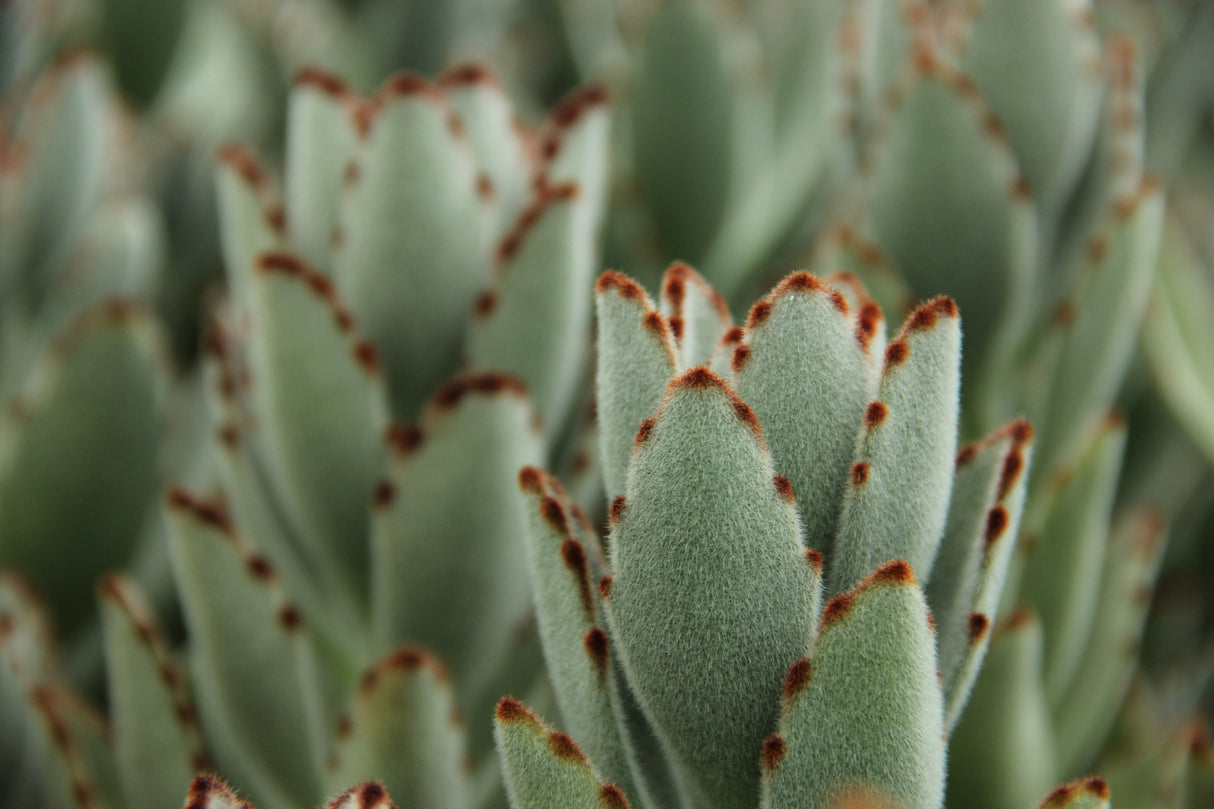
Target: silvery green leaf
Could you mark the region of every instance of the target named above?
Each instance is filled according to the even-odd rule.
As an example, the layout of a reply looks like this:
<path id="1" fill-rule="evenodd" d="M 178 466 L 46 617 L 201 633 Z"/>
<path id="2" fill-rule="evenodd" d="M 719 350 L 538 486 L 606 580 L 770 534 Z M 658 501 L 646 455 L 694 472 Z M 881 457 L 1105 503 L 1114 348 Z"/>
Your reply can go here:
<path id="1" fill-rule="evenodd" d="M 552 111 L 540 135 L 540 149 L 539 183 L 546 185 L 576 184 L 586 198 L 582 219 L 582 238 L 596 244 L 605 215 L 608 200 L 610 128 L 610 95 L 602 85 L 589 85 L 573 92 Z"/>
<path id="2" fill-rule="evenodd" d="M 942 697 L 937 675 L 933 631 L 927 604 L 908 564 L 897 560 L 875 572 L 855 590 L 835 598 L 826 606 L 813 655 L 795 662 L 787 672 L 778 731 L 762 744 L 763 807 L 804 806 L 818 808 L 859 805 L 896 806 L 908 809 L 935 809 L 942 804 L 945 772 L 945 742 Z"/>
<path id="3" fill-rule="evenodd" d="M 1038 809 L 1110 809 L 1110 791 L 1106 782 L 1098 777 L 1087 777 L 1058 787 L 1052 791 L 1040 805 Z"/>
<path id="4" fill-rule="evenodd" d="M 680 262 L 674 262 L 663 276 L 660 306 L 661 315 L 667 320 L 676 345 L 680 369 L 685 369 L 706 364 L 726 333 L 733 325 L 728 306 L 723 298 L 692 268 Z"/>
<path id="5" fill-rule="evenodd" d="M 240 306 L 247 298 L 255 259 L 261 252 L 281 248 L 285 236 L 283 210 L 277 200 L 277 192 L 271 179 L 252 154 L 238 145 L 230 144 L 219 152 L 216 169 L 216 183 L 219 217 L 220 243 L 227 279 Z"/>
<path id="6" fill-rule="evenodd" d="M 794 497 L 788 481 L 776 475 L 755 415 L 722 380 L 700 366 L 673 380 L 657 415 L 641 424 L 628 477 L 626 501 L 613 503 L 616 518 L 609 542 L 613 572 L 607 603 L 611 628 L 627 679 L 692 802 L 717 808 L 753 806 L 759 790 L 755 761 L 763 740 L 774 728 L 781 677 L 791 663 L 810 652 L 820 601 L 821 558 L 802 545 Z M 701 651 L 706 648 L 715 650 L 708 666 Z"/>

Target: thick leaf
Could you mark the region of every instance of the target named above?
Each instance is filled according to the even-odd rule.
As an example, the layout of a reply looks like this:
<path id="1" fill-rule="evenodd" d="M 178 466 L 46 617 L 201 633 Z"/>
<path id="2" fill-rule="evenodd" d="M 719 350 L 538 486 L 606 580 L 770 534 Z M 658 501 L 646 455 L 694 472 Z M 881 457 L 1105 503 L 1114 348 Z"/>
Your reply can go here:
<path id="1" fill-rule="evenodd" d="M 876 398 L 864 408 L 860 441 L 850 473 L 831 558 L 830 593 L 845 592 L 889 560 L 905 559 L 920 579 L 927 580 L 945 527 L 952 484 L 959 404 L 960 324 L 956 305 L 949 298 L 937 298 L 922 305 L 909 317 L 898 337 L 887 345 L 884 371 Z"/>
<path id="2" fill-rule="evenodd" d="M 755 762 L 763 740 L 773 729 L 782 674 L 811 648 L 820 600 L 820 555 L 804 550 L 790 484 L 775 473 L 755 416 L 728 386 L 705 368 L 693 369 L 672 382 L 658 415 L 642 424 L 628 478 L 627 501 L 612 504 L 616 518 L 610 539 L 613 573 L 608 604 L 611 627 L 629 684 L 667 752 L 692 802 L 707 807 L 753 807 L 759 791 Z"/>
<path id="3" fill-rule="evenodd" d="M 97 19 L 100 39 L 113 65 L 124 91 L 142 105 L 148 105 L 155 96 L 174 56 L 186 15 L 187 0 L 167 0 L 151 4 L 128 0 L 104 0 L 98 4 Z"/>
<path id="4" fill-rule="evenodd" d="M 733 324 L 726 302 L 702 277 L 686 264 L 676 262 L 667 269 L 662 281 L 661 313 L 667 320 L 676 345 L 680 368 L 686 369 L 707 363 L 716 347 Z"/>
<path id="5" fill-rule="evenodd" d="M 503 698 L 497 706 L 494 727 L 507 790 L 513 809 L 627 809 L 628 803 L 622 791 L 613 784 L 600 782 L 588 759 L 569 736 L 546 726 L 520 702 L 512 698 Z"/>
<path id="6" fill-rule="evenodd" d="M 371 494 L 386 465 L 387 453 L 382 438 L 387 424 L 386 403 L 377 352 L 355 332 L 350 316 L 335 296 L 331 282 L 289 253 L 260 254 L 250 284 L 249 310 L 254 322 L 250 362 L 257 383 L 255 389 L 270 470 L 315 565 L 343 577 L 347 586 L 354 590 L 363 584 L 368 571 L 368 537 Z"/>
<path id="7" fill-rule="evenodd" d="M 146 314 L 128 302 L 114 300 L 84 312 L 53 345 L 16 403 L 8 410 L 12 433 L 0 451 L 0 564 L 16 568 L 29 578 L 37 591 L 51 603 L 60 631 L 71 632 L 93 611 L 93 584 L 102 571 L 127 563 L 155 497 L 162 348 L 159 333 Z"/>
<path id="8" fill-rule="evenodd" d="M 340 212 L 342 235 L 334 260 L 338 289 L 371 341 L 381 350 L 394 412 L 401 418 L 414 418 L 422 403 L 459 362 L 464 326 L 476 295 L 488 282 L 491 258 L 492 208 L 483 197 L 474 155 L 439 92 L 417 77 L 399 73 L 378 90 L 361 114 L 363 136 Z"/>
<path id="9" fill-rule="evenodd" d="M 598 326 L 596 398 L 606 496 L 611 499 L 624 494 L 627 473 L 637 431 L 643 421 L 654 413 L 678 364 L 676 349 L 669 326 L 640 286 L 620 273 L 608 272 L 600 277 L 596 285 Z"/>
<path id="10" fill-rule="evenodd" d="M 185 806 L 195 809 L 256 809 L 251 803 L 238 797 L 227 784 L 216 776 L 208 774 L 197 775 L 190 785 L 185 802 Z"/>
<path id="11" fill-rule="evenodd" d="M 277 201 L 277 193 L 272 180 L 253 155 L 238 145 L 229 144 L 218 153 L 216 171 L 220 240 L 227 278 L 240 307 L 246 306 L 255 259 L 260 253 L 281 247 L 285 236 L 283 210 Z"/>
<path id="12" fill-rule="evenodd" d="M 1052 791 L 1040 805 L 1039 809 L 1110 809 L 1110 791 L 1106 781 L 1097 777 L 1090 777 L 1078 780 L 1059 787 Z"/>
<path id="13" fill-rule="evenodd" d="M 540 463 L 544 445 L 534 423 L 534 413 L 518 381 L 498 375 L 470 375 L 446 384 L 435 397 L 417 429 L 393 430 L 394 453 L 387 485 L 379 487 L 373 525 L 372 599 L 374 628 L 379 649 L 405 643 L 425 646 L 450 666 L 463 701 L 495 675 L 510 652 L 512 634 L 525 619 L 531 603 L 524 546 L 525 518 L 516 487 L 519 467 Z"/>
<path id="14" fill-rule="evenodd" d="M 326 809 L 398 809 L 381 783 L 375 782 L 365 782 L 353 787 L 334 798 L 326 805 Z"/>
<path id="15" fill-rule="evenodd" d="M 406 647 L 396 650 L 380 660 L 362 676 L 349 715 L 339 724 L 337 745 L 328 780 L 330 788 L 362 780 L 379 779 L 390 793 L 409 796 L 417 805 L 437 809 L 464 809 L 468 802 L 469 777 L 464 768 L 464 729 L 447 671 L 441 663 L 421 650 Z"/>
<path id="16" fill-rule="evenodd" d="M 191 637 L 190 663 L 201 723 L 217 763 L 268 806 L 308 805 L 322 792 L 320 779 L 323 759 L 319 694 L 314 691 L 311 651 L 299 609 L 284 598 L 269 560 L 249 552 L 224 512 L 216 506 L 199 501 L 177 488 L 168 495 L 167 512 L 173 568 Z"/>
<path id="17" fill-rule="evenodd" d="M 590 290 L 597 257 L 593 242 L 582 222 L 588 204 L 577 185 L 543 186 L 499 247 L 497 278 L 493 289 L 485 291 L 478 300 L 470 332 L 468 354 L 472 368 L 501 371 L 517 376 L 527 385 L 550 437 L 559 434 L 578 390 L 579 372 L 585 358 L 590 320 Z"/>
<path id="18" fill-rule="evenodd" d="M 114 755 L 126 807 L 174 806 L 183 783 L 188 782 L 196 770 L 209 768 L 202 750 L 193 703 L 180 672 L 170 658 L 150 609 L 132 581 L 116 576 L 104 580 L 99 588 L 106 657 L 109 706 L 112 719 Z"/>
<path id="19" fill-rule="evenodd" d="M 908 564 L 898 560 L 878 570 L 855 590 L 833 599 L 824 610 L 814 655 L 794 663 L 787 672 L 779 730 L 762 745 L 763 807 L 837 807 L 854 797 L 889 798 L 889 805 L 913 809 L 936 809 L 943 802 L 945 751 L 942 697 L 937 675 L 933 631 L 926 602 Z"/>
<path id="20" fill-rule="evenodd" d="M 597 242 L 606 210 L 609 180 L 608 163 L 610 130 L 609 97 L 607 90 L 599 85 L 589 85 L 573 92 L 554 109 L 544 127 L 539 146 L 542 163 L 540 167 L 541 185 L 576 184 L 584 195 L 586 202 L 582 216 L 583 238 Z"/>
<path id="21" fill-rule="evenodd" d="M 806 272 L 790 276 L 751 309 L 745 341 L 734 349 L 733 362 L 737 392 L 753 407 L 767 439 L 776 469 L 791 482 L 801 518 L 806 546 L 827 554 L 834 539 L 865 407 L 876 392 L 875 366 L 880 361 L 869 354 L 872 334 L 853 318 L 845 296 Z"/>
<path id="22" fill-rule="evenodd" d="M 333 236 L 339 225 L 338 214 L 345 175 L 357 146 L 358 133 L 355 116 L 360 100 L 339 78 L 315 68 L 305 68 L 296 73 L 288 104 L 285 178 L 285 201 L 288 214 L 287 223 L 290 244 L 312 265 L 327 273 L 332 267 L 331 257 Z"/>

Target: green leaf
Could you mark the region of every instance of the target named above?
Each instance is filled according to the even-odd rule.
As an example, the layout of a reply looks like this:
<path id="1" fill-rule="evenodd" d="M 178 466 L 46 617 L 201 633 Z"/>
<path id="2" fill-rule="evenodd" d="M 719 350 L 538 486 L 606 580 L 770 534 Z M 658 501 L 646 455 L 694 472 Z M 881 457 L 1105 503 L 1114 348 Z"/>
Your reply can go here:
<path id="1" fill-rule="evenodd" d="M 370 779 L 380 780 L 391 793 L 409 796 L 416 805 L 436 809 L 464 809 L 468 804 L 469 777 L 464 768 L 464 728 L 445 666 L 419 649 L 405 647 L 388 654 L 363 674 L 349 714 L 339 726 L 338 741 L 328 779 L 329 787 Z"/>
<path id="2" fill-rule="evenodd" d="M 0 564 L 15 568 L 30 579 L 36 590 L 52 604 L 59 630 L 71 633 L 95 610 L 92 595 L 95 579 L 103 570 L 123 566 L 129 559 L 155 497 L 160 413 L 162 347 L 157 327 L 144 312 L 127 301 L 113 300 L 86 311 L 54 342 L 20 398 L 9 408 L 7 429 L 0 450 Z"/>
<path id="3" fill-rule="evenodd" d="M 1052 791 L 1040 805 L 1039 809 L 1110 809 L 1110 791 L 1106 781 L 1097 777 L 1088 777 L 1061 786 Z"/>
<path id="4" fill-rule="evenodd" d="M 803 542 L 826 555 L 834 539 L 865 407 L 876 391 L 878 357 L 871 356 L 872 333 L 863 322 L 858 322 L 843 294 L 827 286 L 809 273 L 797 273 L 787 278 L 751 310 L 744 342 L 734 349 L 733 363 L 738 394 L 753 407 L 770 446 L 775 467 L 792 483 L 804 529 Z"/>
<path id="5" fill-rule="evenodd" d="M 733 324 L 726 302 L 702 277 L 686 264 L 675 262 L 667 270 L 662 281 L 661 314 L 668 322 L 676 346 L 679 367 L 685 369 L 706 364 L 723 337 Z"/>
<path id="6" fill-rule="evenodd" d="M 43 683 L 34 687 L 29 695 L 40 735 L 35 763 L 49 807 L 70 807 L 76 809 L 119 807 L 119 786 L 109 741 L 109 732 L 104 719 L 94 708 L 62 686 Z"/>
<path id="7" fill-rule="evenodd" d="M 1090 444 L 1073 469 L 1060 472 L 1053 478 L 1050 504 L 1042 524 L 1030 526 L 1037 540 L 1031 545 L 1019 596 L 1040 615 L 1045 645 L 1044 685 L 1052 708 L 1058 709 L 1077 669 L 1096 616 L 1111 513 L 1125 445 L 1126 431 L 1123 421 L 1110 417 L 1090 440 Z"/>
<path id="8" fill-rule="evenodd" d="M 646 196 L 666 252 L 694 261 L 702 256 L 722 222 L 733 190 L 737 145 L 735 138 L 739 99 L 734 91 L 734 71 L 727 54 L 728 46 L 712 6 L 687 0 L 663 3 L 649 29 L 631 86 L 633 168 L 642 192 Z"/>
<path id="9" fill-rule="evenodd" d="M 373 521 L 372 596 L 374 633 L 380 649 L 403 643 L 424 645 L 451 667 L 462 699 L 477 693 L 499 670 L 509 654 L 512 634 L 528 615 L 530 601 L 524 545 L 525 519 L 516 484 L 519 467 L 541 463 L 544 443 L 534 424 L 534 412 L 520 384 L 510 377 L 488 374 L 465 376 L 447 384 L 436 395 L 417 429 L 398 429 L 393 432 L 394 452 L 387 486 L 380 487 Z"/>
<path id="10" fill-rule="evenodd" d="M 279 249 L 285 239 L 283 210 L 277 200 L 277 192 L 270 177 L 251 153 L 236 144 L 228 144 L 218 153 L 216 171 L 216 187 L 218 200 L 219 236 L 227 278 L 240 307 L 248 300 L 250 282 L 256 256 L 265 251 Z"/>
<path id="11" fill-rule="evenodd" d="M 643 421 L 654 413 L 678 364 L 675 345 L 669 327 L 640 285 L 620 273 L 606 272 L 598 280 L 596 288 L 598 328 L 596 388 L 597 417 L 599 422 L 605 492 L 609 500 L 624 494 L 627 473 L 637 431 Z"/>
<path id="12" fill-rule="evenodd" d="M 995 629 L 985 664 L 971 695 L 967 708 L 950 741 L 948 797 L 949 807 L 982 806 L 991 809 L 1020 809 L 1030 806 L 1056 782 L 1056 767 L 1049 711 L 1041 679 L 1043 637 L 1040 624 L 1030 611 L 1020 609 Z"/>
<path id="13" fill-rule="evenodd" d="M 891 322 L 904 318 L 914 307 L 917 301 L 904 280 L 892 265 L 889 258 L 877 245 L 848 225 L 837 225 L 828 229 L 817 239 L 809 260 L 809 269 L 846 294 L 845 284 L 839 280 L 840 276 L 854 278 L 849 283 L 864 290 L 864 299 L 871 298 Z M 884 328 L 876 329 L 879 339 L 878 346 L 882 352 L 886 338 Z"/>
<path id="14" fill-rule="evenodd" d="M 876 398 L 863 409 L 863 427 L 849 477 L 831 559 L 830 593 L 845 592 L 889 560 L 904 559 L 923 581 L 928 578 L 946 523 L 956 449 L 956 429 L 959 406 L 960 322 L 956 305 L 949 298 L 937 298 L 922 305 L 908 318 L 898 337 L 887 345 L 884 370 Z"/>
<path id="15" fill-rule="evenodd" d="M 590 289 L 596 262 L 594 246 L 581 222 L 589 204 L 576 184 L 542 187 L 499 247 L 496 283 L 478 299 L 475 317 L 471 325 L 468 344 L 469 365 L 474 368 L 501 371 L 517 376 L 525 383 L 537 406 L 549 437 L 559 434 L 575 397 L 579 394 L 579 372 L 586 354 L 586 338 L 590 322 Z"/>
<path id="16" fill-rule="evenodd" d="M 513 809 L 627 809 L 628 803 L 622 791 L 613 784 L 600 782 L 589 761 L 569 736 L 546 726 L 520 702 L 512 698 L 503 698 L 496 708 L 494 728 L 508 795 Z"/>
<path id="17" fill-rule="evenodd" d="M 589 547 L 578 539 L 576 506 L 571 504 L 556 479 L 530 466 L 521 471 L 519 479 L 528 526 L 526 536 L 533 594 L 547 668 L 564 721 L 579 744 L 586 749 L 604 776 L 634 793 L 628 763 L 611 702 L 611 677 L 615 662 L 607 632 L 598 623 L 598 603 L 591 559 L 598 547 Z"/>
<path id="18" fill-rule="evenodd" d="M 41 799 L 37 759 L 42 739 L 28 695 L 35 684 L 52 678 L 55 667 L 49 622 L 35 595 L 25 582 L 11 572 L 0 570 L 0 729 L 0 771 L 10 775 L 0 786 L 0 801 L 6 806 L 35 808 Z"/>
<path id="19" fill-rule="evenodd" d="M 462 350 L 464 325 L 478 291 L 488 282 L 491 256 L 492 208 L 481 195 L 475 156 L 440 94 L 421 79 L 400 73 L 386 82 L 364 109 L 361 119 L 363 133 L 353 178 L 341 205 L 342 240 L 334 259 L 337 288 L 371 341 L 381 350 L 394 412 L 401 418 L 413 418 L 428 395 L 456 367 Z"/>
<path id="20" fill-rule="evenodd" d="M 1058 218 L 1089 156 L 1100 119 L 1104 77 L 1098 37 L 1087 5 L 1054 0 L 1030 4 L 1015 0 L 991 0 L 982 5 L 971 30 L 962 61 L 962 68 L 972 76 L 1006 127 L 1008 139 L 1038 203 L 1043 222 Z"/>
<path id="21" fill-rule="evenodd" d="M 610 539 L 613 573 L 608 603 L 611 628 L 629 682 L 692 802 L 708 807 L 752 807 L 759 793 L 756 760 L 763 740 L 773 729 L 781 679 L 788 666 L 811 648 L 820 600 L 821 556 L 804 548 L 790 485 L 776 476 L 754 413 L 724 382 L 704 368 L 693 369 L 672 382 L 658 415 L 641 426 L 629 474 L 626 501 L 612 504 L 617 517 Z M 702 652 L 713 649 L 709 666 Z"/>
<path id="22" fill-rule="evenodd" d="M 124 91 L 141 105 L 146 106 L 153 100 L 174 57 L 186 16 L 186 0 L 167 0 L 149 5 L 135 0 L 104 0 L 97 5 L 98 34 Z"/>
<path id="23" fill-rule="evenodd" d="M 188 782 L 196 770 L 209 767 L 203 754 L 192 699 L 176 665 L 171 660 L 149 608 L 135 583 L 118 575 L 102 581 L 99 592 L 105 646 L 109 707 L 112 718 L 114 757 L 126 807 L 173 806 L 180 793 L 181 784 Z"/>
<path id="24" fill-rule="evenodd" d="M 383 437 L 387 424 L 387 408 L 377 352 L 356 332 L 347 311 L 337 299 L 330 281 L 289 253 L 265 253 L 257 258 L 248 301 L 253 331 L 248 360 L 257 383 L 254 390 L 272 477 L 317 568 L 343 578 L 350 589 L 359 589 L 368 572 L 368 537 L 371 494 L 388 461 Z"/>
<path id="25" fill-rule="evenodd" d="M 217 764 L 270 806 L 308 805 L 322 792 L 320 780 L 323 761 L 319 700 L 309 671 L 312 653 L 300 610 L 283 596 L 270 561 L 249 551 L 221 508 L 197 500 L 178 488 L 168 495 L 167 512 L 171 558 L 191 640 L 190 665 L 203 731 L 212 744 Z"/>
<path id="26" fill-rule="evenodd" d="M 581 220 L 583 239 L 596 244 L 605 217 L 610 180 L 608 160 L 611 134 L 608 91 L 600 85 L 589 85 L 573 92 L 552 111 L 540 136 L 539 185 L 557 186 L 568 183 L 576 184 L 584 195 L 586 202 Z"/>
<path id="27" fill-rule="evenodd" d="M 832 600 L 824 611 L 814 656 L 795 662 L 787 672 L 779 729 L 762 745 L 763 807 L 805 806 L 825 809 L 845 805 L 848 798 L 863 798 L 907 809 L 935 809 L 942 804 L 945 772 L 945 747 L 941 690 L 937 678 L 933 631 L 926 602 L 908 564 L 899 560 L 883 567 L 853 590 Z"/>
<path id="28" fill-rule="evenodd" d="M 327 274 L 332 268 L 332 241 L 339 224 L 339 211 L 345 177 L 358 144 L 356 116 L 361 101 L 340 79 L 317 68 L 303 68 L 295 75 L 287 106 L 287 135 L 284 177 L 289 243 L 307 261 Z"/>
<path id="29" fill-rule="evenodd" d="M 948 67 L 929 49 L 916 53 L 916 81 L 897 93 L 900 102 L 884 125 L 873 152 L 875 163 L 868 189 L 867 231 L 887 254 L 919 298 L 946 293 L 955 299 L 966 318 L 965 378 L 969 387 L 981 384 L 980 374 L 994 374 L 1012 331 L 1016 330 L 1028 304 L 1034 276 L 1035 246 L 1034 208 L 1024 181 L 1020 177 L 1001 128 L 967 78 Z M 983 256 L 980 269 L 974 262 L 974 256 Z"/>
<path id="30" fill-rule="evenodd" d="M 1113 211 L 1107 231 L 1090 241 L 1087 261 L 1055 319 L 1055 333 L 1047 350 L 1056 351 L 1040 416 L 1034 419 L 1042 434 L 1041 470 L 1049 475 L 1081 449 L 1083 439 L 1113 404 L 1133 354 L 1138 328 L 1146 311 L 1154 269 L 1158 259 L 1164 207 L 1163 191 L 1153 181 L 1146 181 L 1132 200 L 1125 200 Z"/>
<path id="31" fill-rule="evenodd" d="M 939 632 L 939 664 L 944 688 L 946 729 L 955 727 L 987 650 L 990 624 L 996 616 L 1016 542 L 1024 502 L 1033 435 L 1030 424 L 1018 420 L 991 434 L 980 443 L 963 447 L 958 454 L 946 529 L 927 592 Z"/>
<path id="32" fill-rule="evenodd" d="M 1166 543 L 1164 526 L 1158 514 L 1145 510 L 1123 520 L 1114 527 L 1105 559 L 1095 617 L 1074 677 L 1054 715 L 1057 749 L 1065 771 L 1073 771 L 1083 766 L 1093 750 L 1098 750 L 1113 728 L 1119 706 L 1125 697 L 1138 662 L 1138 651 L 1159 566 Z"/>

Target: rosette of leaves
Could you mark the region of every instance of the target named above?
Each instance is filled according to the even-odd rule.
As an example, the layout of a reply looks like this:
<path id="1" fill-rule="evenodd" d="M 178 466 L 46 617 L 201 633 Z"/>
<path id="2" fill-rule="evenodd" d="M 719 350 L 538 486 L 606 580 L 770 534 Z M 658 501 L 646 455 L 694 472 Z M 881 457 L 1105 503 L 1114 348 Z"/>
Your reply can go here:
<path id="1" fill-rule="evenodd" d="M 529 521 L 529 557 L 541 641 L 567 734 L 550 728 L 514 697 L 498 703 L 496 729 L 506 782 L 515 809 L 556 806 L 942 806 L 946 748 L 986 651 L 1022 507 L 1033 431 L 1015 421 L 976 445 L 956 450 L 961 323 L 953 301 L 940 297 L 918 307 L 888 342 L 881 310 L 851 276 L 791 275 L 751 309 L 745 327 L 733 327 L 723 301 L 688 267 L 676 264 L 666 275 L 659 309 L 635 282 L 615 272 L 599 278 L 598 410 L 606 493 L 613 500 L 605 553 L 554 477 L 526 468 L 519 479 Z M 1061 790 L 1048 805 L 1107 806 L 1108 791 L 1099 780 Z"/>

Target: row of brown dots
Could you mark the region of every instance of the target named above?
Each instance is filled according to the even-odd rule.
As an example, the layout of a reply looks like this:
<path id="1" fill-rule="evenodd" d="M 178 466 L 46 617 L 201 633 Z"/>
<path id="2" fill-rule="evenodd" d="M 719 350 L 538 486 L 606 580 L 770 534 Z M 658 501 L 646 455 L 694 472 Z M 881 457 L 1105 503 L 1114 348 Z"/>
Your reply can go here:
<path id="1" fill-rule="evenodd" d="M 74 318 L 63 332 L 52 340 L 49 349 L 51 353 L 59 357 L 67 356 L 90 334 L 95 330 L 108 325 L 132 323 L 144 315 L 145 309 L 138 301 L 126 298 L 113 298 L 91 306 Z"/>
<path id="2" fill-rule="evenodd" d="M 261 202 L 263 215 L 267 224 L 272 231 L 280 236 L 286 233 L 286 214 L 284 209 L 274 196 L 274 187 L 268 174 L 252 152 L 237 143 L 225 143 L 218 151 L 216 158 L 220 163 L 228 165 L 256 192 Z"/>
<path id="3" fill-rule="evenodd" d="M 576 199 L 579 193 L 579 186 L 575 183 L 570 182 L 551 185 L 543 184 L 536 192 L 531 202 L 521 213 L 509 232 L 503 237 L 498 246 L 496 256 L 499 265 L 509 262 L 517 253 L 526 237 L 547 209 L 556 203 L 570 201 Z"/>
<path id="4" fill-rule="evenodd" d="M 557 106 L 551 115 L 540 145 L 540 156 L 545 163 L 551 164 L 559 154 L 568 132 L 590 111 L 596 108 L 606 106 L 610 101 L 610 94 L 603 85 L 593 84 L 575 91 Z"/>

